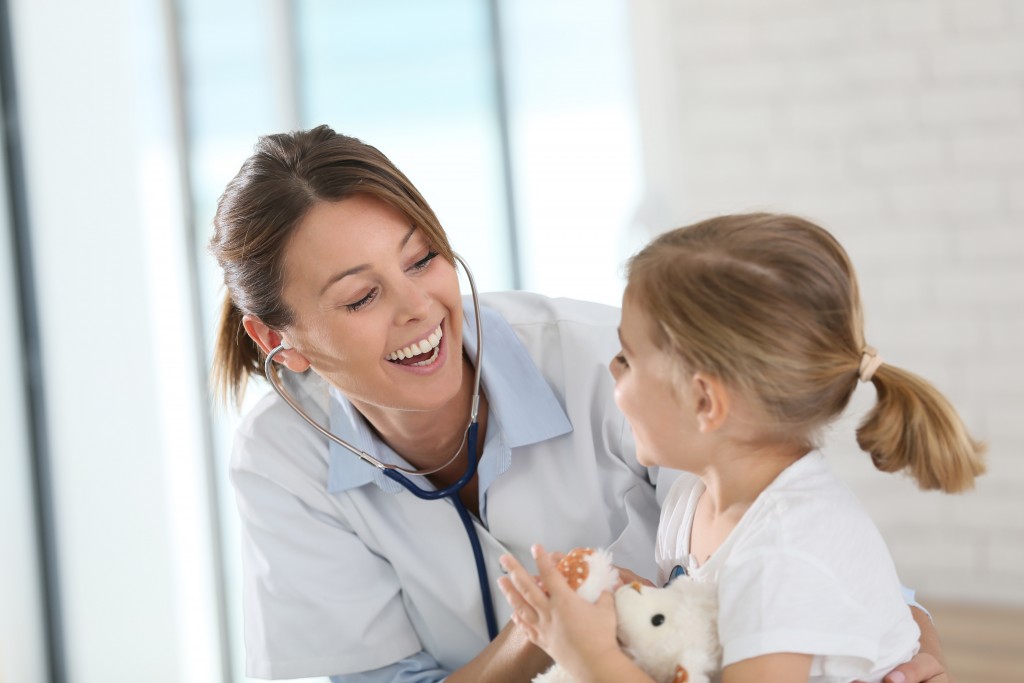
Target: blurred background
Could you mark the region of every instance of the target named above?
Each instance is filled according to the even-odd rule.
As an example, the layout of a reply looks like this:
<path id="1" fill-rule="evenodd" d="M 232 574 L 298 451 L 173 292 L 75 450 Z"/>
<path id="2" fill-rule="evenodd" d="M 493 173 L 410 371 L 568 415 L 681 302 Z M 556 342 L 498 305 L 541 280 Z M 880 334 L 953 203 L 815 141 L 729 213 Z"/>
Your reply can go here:
<path id="1" fill-rule="evenodd" d="M 868 507 L 886 537 L 903 580 L 933 612 L 959 683 L 1024 681 L 1024 98 L 1024 3 L 1017 0 L 772 0 L 380 0 L 0 0 L 2 127 L 0 162 L 0 325 L 9 331 L 7 372 L 0 386 L 0 678 L 4 683 L 243 682 L 236 517 L 225 472 L 235 413 L 212 405 L 206 381 L 221 280 L 205 248 L 218 195 L 262 134 L 326 124 L 378 146 L 421 188 L 485 290 L 518 288 L 618 304 L 624 259 L 655 233 L 717 213 L 765 209 L 803 214 L 837 233 L 859 269 L 870 340 L 887 359 L 932 379 L 958 406 L 971 429 L 990 444 L 989 471 L 974 492 L 956 497 L 918 491 L 905 477 L 878 474 L 853 442 L 853 427 L 874 396 L 864 387 L 830 437 L 830 459 Z M 253 385 L 250 403 L 266 389 Z"/>

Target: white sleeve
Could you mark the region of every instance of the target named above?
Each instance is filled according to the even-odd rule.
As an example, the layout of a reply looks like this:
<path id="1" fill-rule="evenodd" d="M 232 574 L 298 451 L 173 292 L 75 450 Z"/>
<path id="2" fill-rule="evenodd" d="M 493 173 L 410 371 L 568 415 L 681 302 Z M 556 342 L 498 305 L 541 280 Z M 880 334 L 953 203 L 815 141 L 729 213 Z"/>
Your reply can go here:
<path id="1" fill-rule="evenodd" d="M 813 557 L 782 550 L 777 550 L 751 555 L 731 557 L 719 576 L 719 630 L 723 648 L 723 666 L 768 653 L 791 652 L 833 657 L 852 676 L 868 673 L 879 654 L 878 617 L 850 595 L 843 582 L 826 566 Z"/>
<path id="2" fill-rule="evenodd" d="M 259 678 L 295 678 L 356 672 L 383 667 L 423 649 L 402 604 L 400 586 L 389 563 L 369 551 L 340 515 L 319 500 L 309 501 L 309 493 L 295 483 L 303 481 L 297 467 L 277 472 L 234 467 L 232 475 L 241 522 L 244 621 L 247 675 Z M 275 467 L 288 468 L 288 458 L 280 451 L 281 443 L 253 442 L 253 436 L 238 435 L 236 449 L 256 448 L 263 451 L 277 447 Z M 248 460 L 236 455 L 236 463 Z"/>

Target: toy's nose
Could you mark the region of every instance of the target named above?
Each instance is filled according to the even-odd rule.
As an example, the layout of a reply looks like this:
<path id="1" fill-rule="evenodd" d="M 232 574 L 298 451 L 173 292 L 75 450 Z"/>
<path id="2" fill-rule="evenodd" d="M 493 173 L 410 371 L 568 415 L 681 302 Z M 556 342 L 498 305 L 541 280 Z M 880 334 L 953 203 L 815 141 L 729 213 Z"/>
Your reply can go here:
<path id="1" fill-rule="evenodd" d="M 641 586 L 640 582 L 636 581 L 634 581 L 629 584 L 632 589 L 639 593 L 641 592 Z"/>

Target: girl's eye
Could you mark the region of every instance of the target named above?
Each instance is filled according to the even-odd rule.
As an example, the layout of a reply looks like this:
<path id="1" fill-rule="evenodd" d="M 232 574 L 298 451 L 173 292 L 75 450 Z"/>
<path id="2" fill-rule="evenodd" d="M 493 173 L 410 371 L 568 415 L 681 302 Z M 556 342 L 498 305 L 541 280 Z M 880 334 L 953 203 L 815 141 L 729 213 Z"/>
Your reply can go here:
<path id="1" fill-rule="evenodd" d="M 345 305 L 345 308 L 350 311 L 356 311 L 372 301 L 376 298 L 378 292 L 378 288 L 374 287 L 362 298 L 355 302 Z"/>
<path id="2" fill-rule="evenodd" d="M 629 367 L 629 364 L 625 357 L 621 352 L 615 356 L 614 360 L 622 366 L 622 367 L 627 368 Z"/>
<path id="3" fill-rule="evenodd" d="M 434 258 L 438 256 L 438 251 L 430 250 L 423 259 L 419 260 L 410 267 L 410 270 L 416 271 L 425 269 Z"/>

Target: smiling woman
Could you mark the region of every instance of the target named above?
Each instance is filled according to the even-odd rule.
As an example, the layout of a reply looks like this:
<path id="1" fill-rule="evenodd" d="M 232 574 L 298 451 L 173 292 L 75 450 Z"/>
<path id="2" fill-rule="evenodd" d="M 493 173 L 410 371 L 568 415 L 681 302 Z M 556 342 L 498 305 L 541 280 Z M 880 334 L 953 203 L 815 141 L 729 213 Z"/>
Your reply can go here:
<path id="1" fill-rule="evenodd" d="M 312 207 L 292 232 L 285 250 L 283 303 L 292 314 L 291 323 L 275 331 L 254 314 L 243 315 L 244 328 L 265 353 L 278 344 L 282 332 L 294 347 L 280 354 L 280 361 L 295 373 L 310 368 L 344 393 L 364 416 L 381 408 L 418 412 L 435 411 L 453 401 L 464 385 L 461 362 L 446 363 L 448 343 L 461 348 L 462 310 L 457 276 L 453 264 L 437 257 L 437 248 L 397 210 L 375 197 L 359 194 L 337 201 L 323 201 Z M 421 342 L 440 351 L 437 361 L 427 364 L 400 363 L 388 358 L 393 355 L 409 356 L 426 354 L 418 348 Z M 468 394 L 455 402 L 450 412 L 454 422 L 463 423 Z M 440 327 L 444 344 L 431 346 L 427 339 Z M 375 425 L 387 437 L 397 437 L 382 422 Z"/>
<path id="2" fill-rule="evenodd" d="M 236 438 L 231 471 L 241 517 L 248 673 L 258 677 L 333 676 L 335 680 L 528 680 L 548 662 L 511 624 L 505 606 L 487 608 L 490 581 L 499 574 L 498 557 L 508 552 L 525 559 L 538 534 L 555 549 L 591 544 L 617 549 L 617 560 L 651 576 L 657 510 L 654 476 L 636 461 L 622 415 L 615 409 L 606 365 L 616 349 L 616 308 L 514 292 L 481 296 L 479 311 L 463 304 L 450 246 L 433 213 L 409 181 L 376 149 L 322 126 L 311 131 L 264 137 L 220 199 L 211 249 L 224 271 L 227 289 L 217 349 L 216 370 L 223 396 L 239 396 L 245 381 L 265 362 L 287 394 L 266 396 L 242 422 Z M 375 469 L 303 422 L 291 400 L 315 422 L 387 468 Z M 405 495 L 389 468 L 424 471 L 414 486 L 435 496 Z M 480 328 L 489 352 L 479 361 L 477 335 L 463 335 L 466 324 Z M 479 406 L 476 438 L 465 439 L 467 419 Z M 483 392 L 476 394 L 478 368 Z"/>

